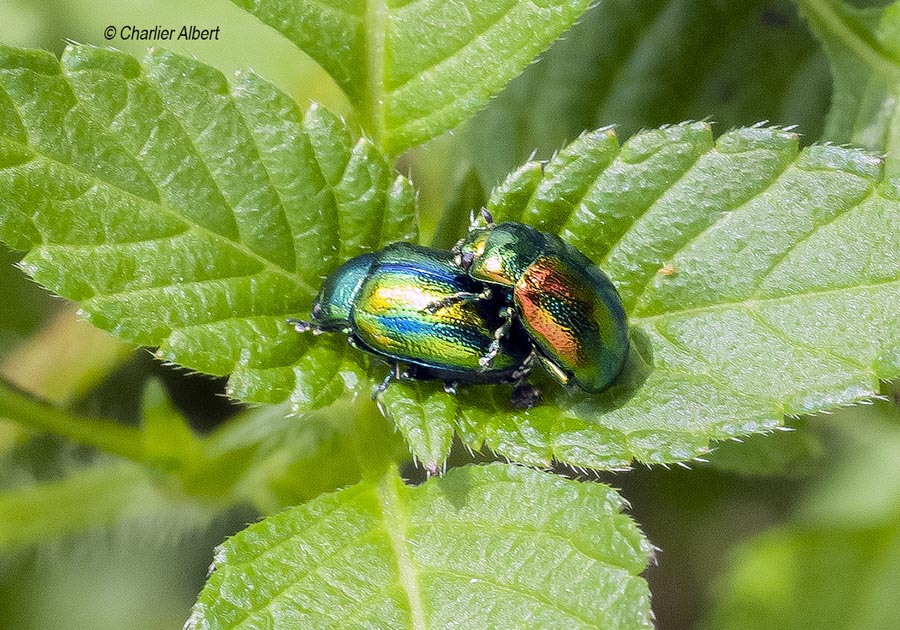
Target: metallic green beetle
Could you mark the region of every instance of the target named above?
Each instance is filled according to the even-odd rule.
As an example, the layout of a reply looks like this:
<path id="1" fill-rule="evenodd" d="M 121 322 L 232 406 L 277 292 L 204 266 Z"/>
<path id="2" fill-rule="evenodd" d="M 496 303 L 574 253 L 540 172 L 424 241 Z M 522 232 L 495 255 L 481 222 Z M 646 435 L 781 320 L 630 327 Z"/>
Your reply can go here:
<path id="1" fill-rule="evenodd" d="M 509 222 L 495 225 L 489 213 L 482 211 L 488 227 L 471 229 L 467 236 L 455 246 L 455 263 L 474 279 L 511 290 L 511 306 L 501 313 L 508 322 L 496 332 L 497 342 L 480 363 L 487 368 L 495 359 L 494 352 L 500 348 L 500 342 L 515 320 L 519 320 L 534 343 L 538 357 L 552 375 L 565 384 L 573 381 L 586 392 L 598 393 L 608 388 L 622 370 L 629 350 L 627 318 L 620 298 L 610 279 L 585 255 L 556 236 L 523 224 Z"/>
<path id="2" fill-rule="evenodd" d="M 530 370 L 533 347 L 523 329 L 515 330 L 498 345 L 493 332 L 505 322 L 499 313 L 503 305 L 503 297 L 493 297 L 484 287 L 453 265 L 453 253 L 405 243 L 396 243 L 371 254 L 360 255 L 346 262 L 325 280 L 313 304 L 312 322 L 289 320 L 298 332 L 338 332 L 347 335 L 351 344 L 377 356 L 391 365 L 393 369 L 373 394 L 373 398 L 386 389 L 391 378 L 442 379 L 450 392 L 457 383 L 522 383 Z M 480 367 L 479 360 L 489 352 L 494 352 L 494 359 L 487 369 Z M 529 405 L 523 398 L 532 394 L 524 390 L 512 404 Z"/>

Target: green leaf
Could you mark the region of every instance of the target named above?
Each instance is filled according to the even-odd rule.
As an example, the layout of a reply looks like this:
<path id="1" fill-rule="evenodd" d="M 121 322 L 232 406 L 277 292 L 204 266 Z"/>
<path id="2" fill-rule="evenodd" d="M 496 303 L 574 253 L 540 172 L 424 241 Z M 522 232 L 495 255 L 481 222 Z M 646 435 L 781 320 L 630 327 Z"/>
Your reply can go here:
<path id="1" fill-rule="evenodd" d="M 743 546 L 736 555 L 735 565 L 722 589 L 722 595 L 707 627 L 711 630 L 761 630 L 774 627 L 785 630 L 816 628 L 822 630 L 854 630 L 859 628 L 886 630 L 897 628 L 900 622 L 896 598 L 897 585 L 900 581 L 900 528 L 896 523 L 893 527 L 855 530 L 797 527 L 783 528 L 764 535 Z"/>
<path id="2" fill-rule="evenodd" d="M 747 630 L 774 627 L 786 629 L 817 628 L 822 630 L 889 629 L 900 626 L 896 599 L 897 585 L 900 581 L 900 471 L 896 455 L 900 446 L 900 415 L 896 406 L 880 400 L 868 414 L 858 409 L 843 410 L 825 422 L 831 436 L 829 465 L 801 500 L 801 513 L 786 525 L 757 536 L 738 547 L 730 567 L 721 580 L 708 628 L 717 630 Z"/>
<path id="3" fill-rule="evenodd" d="M 498 217 L 522 220 L 559 233 L 602 265 L 618 285 L 633 325 L 631 362 L 620 384 L 602 396 L 586 396 L 545 383 L 545 402 L 533 411 L 513 413 L 506 387 L 468 387 L 455 402 L 426 387 L 401 388 L 386 404 L 418 457 L 434 469 L 447 452 L 449 417 L 466 444 L 540 466 L 557 460 L 597 468 L 689 459 L 705 451 L 710 440 L 769 430 L 787 414 L 812 413 L 871 397 L 882 379 L 900 374 L 900 335 L 890 307 L 898 295 L 897 187 L 883 181 L 879 159 L 838 147 L 813 147 L 799 154 L 795 133 L 754 127 L 726 134 L 715 144 L 708 125 L 698 122 L 645 132 L 620 149 L 611 130 L 586 133 L 545 167 L 529 162 L 494 191 L 489 205 Z M 296 412 L 329 404 L 347 389 L 371 391 L 362 356 L 336 335 L 312 341 L 284 324 L 285 317 L 305 315 L 321 276 L 348 257 L 406 235 L 415 197 L 407 180 L 395 176 L 365 139 L 354 144 L 345 125 L 319 108 L 302 117 L 291 101 L 251 74 L 231 89 L 218 73 L 193 61 L 156 51 L 143 64 L 113 51 L 77 47 L 66 54 L 62 69 L 49 54 L 4 50 L 0 80 L 7 104 L 3 118 L 0 236 L 31 251 L 22 264 L 38 280 L 63 296 L 79 299 L 89 320 L 137 343 L 160 344 L 159 356 L 214 374 L 232 373 L 231 394 L 254 402 L 291 402 Z M 426 416 L 409 413 L 419 404 L 438 410 L 443 423 L 426 426 Z"/>
<path id="4" fill-rule="evenodd" d="M 706 452 L 708 442 L 773 429 L 788 415 L 815 413 L 876 396 L 880 380 L 900 376 L 900 327 L 895 313 L 900 291 L 900 185 L 882 179 L 882 160 L 858 150 L 816 145 L 799 152 L 796 134 L 774 128 L 739 129 L 714 140 L 708 123 L 690 123 L 638 134 L 619 148 L 613 133 L 605 129 L 583 135 L 546 165 L 526 164 L 495 190 L 488 205 L 498 220 L 522 221 L 559 234 L 598 263 L 616 283 L 630 317 L 633 351 L 620 383 L 598 397 L 560 388 L 544 379 L 544 403 L 524 413 L 510 409 L 508 387 L 471 387 L 459 393 L 458 432 L 470 448 L 486 447 L 518 461 L 547 466 L 554 459 L 573 465 L 595 468 L 626 467 L 633 458 L 647 463 L 685 460 Z"/>
<path id="5" fill-rule="evenodd" d="M 828 63 L 798 16 L 796 6 L 785 0 L 655 0 L 606 0 L 593 7 L 565 38 L 555 43 L 540 62 L 532 65 L 466 127 L 464 152 L 471 157 L 485 183 L 493 185 L 534 152 L 545 158 L 587 129 L 614 124 L 622 137 L 678 120 L 711 119 L 723 130 L 768 120 L 775 124 L 796 124 L 807 139 L 819 138 L 831 91 Z"/>
<path id="6" fill-rule="evenodd" d="M 185 417 L 177 410 L 167 394 L 162 384 L 152 379 L 145 388 L 143 406 L 142 440 L 145 460 L 151 465 L 166 471 L 176 471 L 181 468 L 194 466 L 199 464 L 204 455 L 202 445 L 190 427 Z"/>
<path id="7" fill-rule="evenodd" d="M 835 83 L 833 102 L 826 130 L 826 138 L 837 142 L 857 144 L 874 151 L 887 153 L 887 170 L 893 174 L 900 172 L 898 153 L 900 149 L 900 109 L 897 104 L 900 93 L 900 1 L 883 8 L 855 9 L 834 0 L 799 0 L 799 4 L 829 58 Z"/>
<path id="8" fill-rule="evenodd" d="M 566 627 L 634 630 L 652 627 L 647 584 L 640 576 L 652 549 L 629 518 L 621 513 L 622 499 L 608 487 L 593 483 L 580 483 L 525 468 L 495 465 L 460 468 L 415 488 L 404 485 L 394 471 L 263 520 L 228 540 L 217 552 L 213 572 L 186 627 L 207 630 L 243 627 L 473 627 L 534 628 Z"/>
<path id="9" fill-rule="evenodd" d="M 360 381 L 360 367 L 342 359 L 346 342 L 329 336 L 314 343 L 285 324 L 287 316 L 306 316 L 321 279 L 345 259 L 392 241 L 415 239 L 415 196 L 409 181 L 396 175 L 368 140 L 355 140 L 346 124 L 318 106 L 302 114 L 292 100 L 252 73 L 240 73 L 230 85 L 219 72 L 192 59 L 153 49 L 142 62 L 113 50 L 80 46 L 68 48 L 60 65 L 50 54 L 0 47 L 0 237 L 14 247 L 30 250 L 21 265 L 37 281 L 62 296 L 81 302 L 81 312 L 90 322 L 134 343 L 159 347 L 157 356 L 210 374 L 232 374 L 229 393 L 252 402 L 280 402 L 289 397 L 297 407 L 310 408 L 333 402 L 347 384 Z"/>
<path id="10" fill-rule="evenodd" d="M 391 418 L 409 445 L 414 459 L 423 464 L 429 473 L 435 474 L 448 456 L 452 444 L 456 406 L 451 395 L 444 391 L 439 383 L 432 383 L 413 386 L 400 383 L 390 388 L 384 394 L 382 400 L 382 411 Z"/>
<path id="11" fill-rule="evenodd" d="M 208 524 L 213 517 L 234 506 L 251 504 L 260 514 L 268 514 L 360 480 L 361 464 L 357 457 L 360 439 L 353 409 L 334 409 L 302 418 L 289 417 L 287 406 L 268 405 L 243 411 L 205 437 L 195 437 L 156 383 L 152 383 L 146 392 L 143 431 L 132 438 L 144 451 L 133 455 L 146 464 L 101 462 L 95 465 L 68 463 L 48 466 L 48 452 L 33 445 L 22 453 L 10 452 L 1 460 L 0 491 L 0 549 L 26 546 L 111 525 L 165 522 L 164 531 L 185 531 Z M 113 422 L 91 429 L 92 419 L 69 416 L 65 418 L 70 429 L 58 432 L 80 439 L 105 429 L 107 434 L 117 427 Z M 399 460 L 406 447 L 379 415 L 374 429 L 385 436 L 383 456 Z M 32 480 L 27 470 L 34 467 L 42 477 Z M 92 445 L 96 440 L 80 440 Z"/>
<path id="12" fill-rule="evenodd" d="M 232 503 L 249 502 L 262 514 L 269 514 L 359 481 L 362 476 L 364 463 L 360 457 L 360 448 L 371 449 L 390 462 L 400 460 L 408 451 L 406 444 L 392 429 L 388 421 L 375 412 L 366 394 L 363 405 L 348 405 L 342 400 L 326 410 L 319 410 L 300 419 L 289 416 L 287 406 L 269 405 L 245 412 L 231 419 L 203 440 L 209 457 L 208 464 L 193 475 L 198 483 L 218 484 L 221 492 L 229 487 Z M 363 437 L 364 430 L 369 430 L 380 437 L 378 442 Z M 360 415 L 373 427 L 360 431 Z"/>
<path id="13" fill-rule="evenodd" d="M 366 130 L 388 154 L 395 155 L 444 132 L 474 114 L 579 18 L 589 5 L 588 0 L 542 0 L 535 2 L 520 0 L 472 0 L 403 2 L 394 0 L 296 0 L 292 1 L 232 0 L 283 34 L 315 59 L 337 80 L 365 121 Z"/>
<path id="14" fill-rule="evenodd" d="M 0 493 L 0 552 L 44 543 L 58 538 L 125 522 L 133 523 L 152 519 L 165 522 L 167 528 L 190 528 L 208 524 L 216 513 L 195 502 L 182 500 L 166 492 L 153 482 L 142 467 L 131 463 L 117 463 L 100 465 L 71 472 L 67 477 L 53 481 L 31 485 Z"/>
<path id="15" fill-rule="evenodd" d="M 712 467 L 720 471 L 729 472 L 749 476 L 775 476 L 793 478 L 802 478 L 818 471 L 821 461 L 825 456 L 825 449 L 819 434 L 813 431 L 811 426 L 821 419 L 818 418 L 792 422 L 790 431 L 779 431 L 772 434 L 758 434 L 719 443 L 705 458 Z"/>
<path id="16" fill-rule="evenodd" d="M 805 523 L 813 523 L 845 529 L 866 529 L 896 522 L 900 513 L 900 462 L 897 457 L 900 447 L 900 408 L 894 403 L 875 401 L 872 407 L 841 410 L 825 419 L 829 468 L 812 481 L 800 502 L 798 518 Z"/>

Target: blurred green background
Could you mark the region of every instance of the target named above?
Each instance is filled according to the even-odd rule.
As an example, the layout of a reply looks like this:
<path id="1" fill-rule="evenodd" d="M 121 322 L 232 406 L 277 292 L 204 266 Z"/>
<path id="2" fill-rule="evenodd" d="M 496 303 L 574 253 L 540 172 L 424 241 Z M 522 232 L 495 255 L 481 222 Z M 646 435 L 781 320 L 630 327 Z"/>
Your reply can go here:
<path id="1" fill-rule="evenodd" d="M 632 514 L 661 551 L 648 573 L 660 629 L 900 628 L 900 610 L 894 601 L 900 582 L 900 394 L 886 386 L 884 401 L 822 417 L 792 419 L 793 430 L 722 445 L 705 464 L 600 475 L 632 501 Z M 753 0 L 604 0 L 472 122 L 401 157 L 399 167 L 420 189 L 424 240 L 437 231 L 445 245 L 496 182 L 534 152 L 544 158 L 586 129 L 615 123 L 623 140 L 638 129 L 708 117 L 720 130 L 761 121 L 798 125 L 806 143 L 821 139 L 832 91 L 828 63 L 791 3 Z M 16 536 L 0 534 L 0 628 L 54 630 L 179 629 L 204 580 L 215 544 L 257 517 L 250 509 L 236 508 L 210 519 L 185 506 L 165 511 L 139 510 L 109 527 L 59 538 L 37 548 L 13 544 Z M 159 379 L 196 429 L 210 429 L 236 410 L 221 397 L 222 382 L 166 368 L 76 321 L 73 309 L 28 282 L 12 265 L 17 255 L 4 249 L 0 258 L 0 373 L 26 390 L 78 411 L 137 422 L 142 388 L 149 378 Z M 228 72 L 250 66 L 305 105 L 313 99 L 351 118 L 349 105 L 329 77 L 288 42 L 224 0 L 177 1 L 0 1 L 0 42 L 61 52 L 66 40 L 103 45 L 106 25 L 220 27 L 220 41 L 170 45 Z M 0 492 L 22 489 L 89 467 L 105 456 L 56 438 L 34 435 L 0 419 Z M 114 45 L 140 57 L 147 44 L 114 40 Z"/>

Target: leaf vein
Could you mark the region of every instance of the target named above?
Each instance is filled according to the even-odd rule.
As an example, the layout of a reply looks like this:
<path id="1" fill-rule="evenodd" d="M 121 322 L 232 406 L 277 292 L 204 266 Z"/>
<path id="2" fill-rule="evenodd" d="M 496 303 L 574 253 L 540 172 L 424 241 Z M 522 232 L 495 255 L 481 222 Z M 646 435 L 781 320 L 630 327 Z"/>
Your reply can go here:
<path id="1" fill-rule="evenodd" d="M 657 323 L 653 328 L 661 337 L 675 348 L 680 349 L 691 358 L 700 366 L 706 366 L 706 369 L 699 370 L 700 374 L 706 377 L 709 383 L 721 385 L 724 391 L 739 399 L 744 393 L 736 387 L 719 376 L 720 370 L 694 347 L 673 337 Z M 758 398 L 777 409 L 781 409 L 782 405 L 775 399 L 757 394 Z M 682 369 L 676 371 L 686 374 L 696 373 Z"/>
<path id="2" fill-rule="evenodd" d="M 664 188 L 660 190 L 656 196 L 643 208 L 634 213 L 632 222 L 623 232 L 610 243 L 608 248 L 598 263 L 601 267 L 608 262 L 615 250 L 631 232 L 639 222 L 656 204 L 661 199 L 680 182 L 685 179 L 702 157 L 715 150 L 715 145 L 712 144 L 694 155 L 690 163 L 685 165 L 684 170 Z"/>
<path id="3" fill-rule="evenodd" d="M 748 314 L 758 323 L 765 328 L 769 329 L 777 337 L 789 345 L 803 349 L 815 355 L 822 355 L 829 356 L 844 365 L 859 369 L 873 380 L 877 380 L 877 376 L 871 368 L 865 366 L 861 363 L 851 357 L 838 354 L 836 351 L 823 347 L 816 346 L 803 342 L 802 340 L 789 337 L 786 333 L 768 320 L 760 313 L 753 309 L 748 309 Z"/>
<path id="4" fill-rule="evenodd" d="M 494 532 L 498 531 L 516 535 L 520 534 L 526 537 L 542 537 L 557 540 L 595 562 L 619 568 L 631 573 L 628 567 L 621 561 L 610 556 L 590 553 L 574 543 L 570 535 L 564 531 L 560 533 L 537 527 L 530 527 L 522 525 L 508 524 L 480 519 L 473 515 L 468 514 L 461 518 L 454 514 L 442 513 L 441 517 L 442 523 L 456 523 L 463 526 Z M 614 522 L 617 515 L 613 514 L 604 514 L 601 520 Z M 548 523 L 547 527 L 553 527 L 553 523 Z"/>
<path id="5" fill-rule="evenodd" d="M 776 297 L 760 298 L 752 300 L 740 300 L 673 310 L 656 315 L 648 316 L 636 316 L 631 318 L 634 323 L 651 323 L 675 316 L 693 315 L 732 309 L 745 309 L 749 310 L 758 305 L 784 303 L 811 297 L 823 296 L 854 291 L 860 289 L 866 290 L 889 285 L 900 285 L 900 277 L 877 281 L 866 284 L 855 284 L 851 286 L 808 291 L 802 294 L 794 294 Z"/>
<path id="6" fill-rule="evenodd" d="M 471 33 L 471 38 L 459 44 L 454 50 L 450 51 L 443 57 L 432 62 L 420 69 L 404 80 L 390 89 L 387 93 L 392 95 L 413 81 L 429 73 L 438 66 L 451 60 L 464 50 L 480 40 L 491 30 L 504 19 L 508 17 L 511 12 L 517 8 L 521 3 L 513 1 L 508 7 L 506 11 L 500 13 L 495 17 L 487 22 L 481 30 Z M 535 4 L 529 1 L 528 4 Z"/>
<path id="7" fill-rule="evenodd" d="M 244 609 L 244 615 L 230 627 L 237 628 L 244 625 L 266 607 L 283 598 L 296 588 L 301 579 L 318 574 L 321 567 L 341 556 L 362 541 L 375 535 L 376 530 L 365 530 L 350 540 L 342 541 L 341 545 L 335 548 L 313 565 L 297 568 L 299 573 L 293 571 L 288 574 L 292 577 L 283 587 L 273 592 L 265 601 L 261 601 L 257 605 Z M 267 552 L 275 549 L 290 541 L 296 535 L 292 535 L 288 540 L 267 549 Z M 232 564 L 228 567 L 233 570 L 237 566 L 244 565 L 248 562 L 242 562 L 236 565 Z"/>
<path id="8" fill-rule="evenodd" d="M 409 602 L 412 628 L 426 630 L 428 627 L 418 581 L 417 568 L 408 549 L 410 542 L 406 537 L 409 529 L 408 516 L 403 511 L 403 499 L 395 486 L 398 480 L 392 475 L 385 475 L 379 482 L 375 492 L 382 513 L 383 527 L 393 550 L 399 573 L 400 585 Z"/>
<path id="9" fill-rule="evenodd" d="M 772 262 L 769 267 L 760 277 L 755 284 L 752 292 L 748 299 L 752 300 L 759 298 L 762 290 L 762 286 L 765 282 L 787 258 L 797 247 L 813 238 L 821 229 L 833 223 L 850 212 L 857 210 L 876 194 L 877 188 L 873 185 L 864 197 L 851 207 L 836 212 L 835 215 L 823 223 L 814 226 L 809 232 L 793 243 Z"/>
<path id="10" fill-rule="evenodd" d="M 773 188 L 792 165 L 794 161 L 787 161 L 784 165 L 770 180 L 739 204 L 731 208 L 724 208 L 715 219 L 711 221 L 682 244 L 678 246 L 670 256 L 672 258 L 686 251 L 693 245 L 701 240 L 711 230 L 720 225 L 739 210 L 746 207 L 751 203 L 765 194 Z M 656 277 L 656 273 L 651 273 L 640 292 L 635 295 L 634 299 L 635 305 L 647 293 Z M 666 261 L 657 261 L 658 264 Z"/>
<path id="11" fill-rule="evenodd" d="M 276 275 L 283 276 L 307 294 L 313 294 L 318 288 L 313 287 L 294 274 L 257 253 L 240 241 L 236 241 L 222 234 L 195 222 L 174 208 L 160 201 L 148 200 L 129 191 L 121 188 L 115 184 L 91 173 L 84 171 L 72 164 L 66 163 L 44 153 L 33 147 L 28 147 L 35 152 L 36 157 L 52 164 L 56 164 L 65 169 L 96 182 L 100 182 L 114 190 L 128 197 L 138 200 L 142 203 L 150 202 L 161 211 L 187 224 L 194 229 L 226 247 L 236 250 L 256 260 Z"/>
<path id="12" fill-rule="evenodd" d="M 284 224 L 290 232 L 291 229 L 284 200 L 284 194 L 275 183 L 272 174 L 265 158 L 265 154 L 255 133 L 255 128 L 249 124 L 243 111 L 237 103 L 233 85 L 229 82 L 229 89 L 230 101 L 248 136 L 252 142 L 256 153 L 257 161 L 262 169 L 277 199 L 278 207 L 278 213 Z M 292 271 L 296 271 L 298 260 L 294 239 L 289 237 L 287 241 L 290 249 L 293 266 Z"/>
<path id="13" fill-rule="evenodd" d="M 498 589 L 522 596 L 544 606 L 549 609 L 557 611 L 592 628 L 600 628 L 595 621 L 587 618 L 577 611 L 568 610 L 561 605 L 552 601 L 538 591 L 531 591 L 511 584 L 498 581 L 489 576 L 481 575 L 477 576 L 456 572 L 444 568 L 429 572 L 438 575 L 442 575 L 457 578 L 468 582 L 474 579 L 483 581 Z"/>

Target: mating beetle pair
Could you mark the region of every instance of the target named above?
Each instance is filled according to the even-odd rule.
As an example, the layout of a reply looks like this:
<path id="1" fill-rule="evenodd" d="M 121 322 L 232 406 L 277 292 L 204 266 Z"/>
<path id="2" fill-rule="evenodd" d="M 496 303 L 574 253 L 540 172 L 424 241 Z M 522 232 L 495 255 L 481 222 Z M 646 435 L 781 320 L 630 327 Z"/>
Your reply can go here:
<path id="1" fill-rule="evenodd" d="M 298 331 L 347 333 L 350 343 L 387 361 L 393 368 L 373 396 L 387 388 L 391 378 L 442 379 L 449 392 L 459 383 L 511 383 L 517 386 L 511 404 L 527 408 L 539 399 L 535 388 L 524 384 L 535 358 L 562 384 L 575 383 L 583 390 L 595 393 L 605 390 L 622 370 L 629 348 L 626 316 L 620 299 L 610 280 L 585 255 L 555 236 L 518 223 L 494 224 L 489 213 L 483 211 L 486 227 L 474 229 L 449 252 L 403 243 L 392 244 L 374 253 L 358 256 L 345 263 L 327 278 L 314 302 L 311 322 L 290 320 Z"/>

